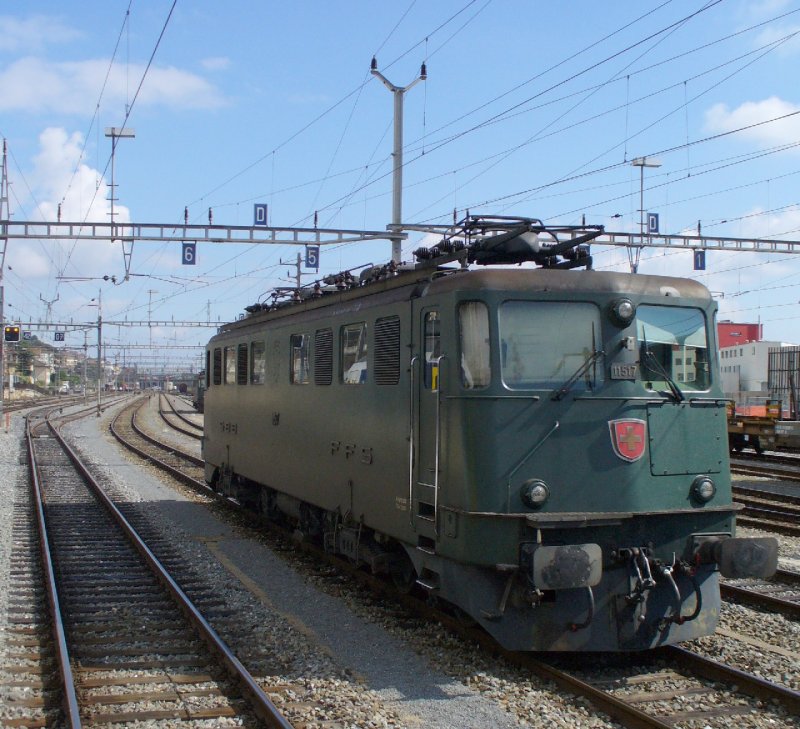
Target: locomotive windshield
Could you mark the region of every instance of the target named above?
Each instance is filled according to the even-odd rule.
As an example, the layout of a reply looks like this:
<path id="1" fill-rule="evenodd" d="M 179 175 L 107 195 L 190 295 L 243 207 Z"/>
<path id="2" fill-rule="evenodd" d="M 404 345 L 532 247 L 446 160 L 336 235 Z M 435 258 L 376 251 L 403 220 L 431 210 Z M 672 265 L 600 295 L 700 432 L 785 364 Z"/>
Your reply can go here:
<path id="1" fill-rule="evenodd" d="M 601 348 L 600 310 L 592 303 L 557 302 L 507 301 L 499 308 L 499 327 L 502 376 L 504 384 L 511 389 L 551 389 L 560 387 L 586 364 L 590 363 L 582 377 L 572 385 L 573 389 L 593 389 L 603 383 L 603 365 L 595 355 Z"/>
<path id="2" fill-rule="evenodd" d="M 677 388 L 681 390 L 707 390 L 710 384 L 710 374 L 705 319 L 701 310 L 679 307 L 640 305 L 637 309 L 637 336 L 641 351 L 641 372 L 648 389 Z"/>

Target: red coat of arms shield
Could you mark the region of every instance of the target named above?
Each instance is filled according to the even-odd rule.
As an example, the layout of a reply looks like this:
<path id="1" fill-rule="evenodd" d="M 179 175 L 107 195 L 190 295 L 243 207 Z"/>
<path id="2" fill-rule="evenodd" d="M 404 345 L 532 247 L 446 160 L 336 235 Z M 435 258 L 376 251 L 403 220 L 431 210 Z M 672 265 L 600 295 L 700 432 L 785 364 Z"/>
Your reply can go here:
<path id="1" fill-rule="evenodd" d="M 618 457 L 629 462 L 633 462 L 641 458 L 645 452 L 646 440 L 646 422 L 639 419 L 621 419 L 609 421 L 611 439 L 613 450 Z"/>

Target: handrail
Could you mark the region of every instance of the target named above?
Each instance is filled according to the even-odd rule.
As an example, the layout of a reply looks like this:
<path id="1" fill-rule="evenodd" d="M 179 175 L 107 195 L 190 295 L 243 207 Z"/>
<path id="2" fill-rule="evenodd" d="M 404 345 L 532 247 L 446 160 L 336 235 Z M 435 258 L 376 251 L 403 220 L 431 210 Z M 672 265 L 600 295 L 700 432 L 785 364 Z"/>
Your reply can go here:
<path id="1" fill-rule="evenodd" d="M 435 434 L 434 488 L 434 534 L 438 537 L 439 533 L 438 526 L 439 479 L 439 474 L 441 435 L 441 425 L 442 373 L 441 362 L 446 359 L 446 355 L 441 355 L 436 360 L 437 376 Z"/>
<path id="2" fill-rule="evenodd" d="M 411 359 L 410 364 L 410 381 L 411 395 L 409 399 L 410 403 L 409 438 L 409 474 L 408 478 L 409 490 L 408 508 L 409 510 L 409 520 L 410 526 L 414 527 L 413 510 L 413 493 L 414 471 L 415 449 L 414 443 L 415 435 L 414 419 L 415 407 L 415 366 L 418 360 L 418 356 L 414 355 Z"/>

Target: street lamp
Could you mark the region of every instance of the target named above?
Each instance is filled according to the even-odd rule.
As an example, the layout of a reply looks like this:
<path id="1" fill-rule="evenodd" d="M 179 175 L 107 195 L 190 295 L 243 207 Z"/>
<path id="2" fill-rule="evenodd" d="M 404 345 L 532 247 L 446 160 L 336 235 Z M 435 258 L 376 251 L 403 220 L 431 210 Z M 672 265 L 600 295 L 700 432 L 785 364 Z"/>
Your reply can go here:
<path id="1" fill-rule="evenodd" d="M 631 165 L 640 168 L 640 246 L 636 249 L 635 256 L 629 248 L 628 252 L 630 265 L 632 274 L 637 272 L 641 250 L 644 245 L 644 233 L 645 229 L 643 195 L 643 187 L 644 167 L 657 168 L 661 166 L 660 160 L 645 156 L 635 158 L 631 161 Z"/>

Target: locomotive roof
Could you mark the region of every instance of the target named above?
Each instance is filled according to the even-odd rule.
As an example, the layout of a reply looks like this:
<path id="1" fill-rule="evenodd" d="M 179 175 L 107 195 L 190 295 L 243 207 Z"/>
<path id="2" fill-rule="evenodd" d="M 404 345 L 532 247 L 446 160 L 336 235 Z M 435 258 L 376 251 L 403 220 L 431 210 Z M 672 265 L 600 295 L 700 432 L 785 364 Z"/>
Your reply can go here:
<path id="1" fill-rule="evenodd" d="M 694 280 L 684 278 L 614 272 L 553 270 L 549 269 L 502 269 L 493 268 L 470 271 L 468 277 L 447 277 L 436 281 L 436 291 L 461 289 L 500 290 L 515 290 L 574 293 L 581 291 L 603 294 L 666 296 L 706 300 L 711 299 L 710 294 L 705 286 Z"/>
<path id="2" fill-rule="evenodd" d="M 430 270 L 401 272 L 394 276 L 362 286 L 329 293 L 322 296 L 251 314 L 242 319 L 220 326 L 220 333 L 303 313 L 314 316 L 315 310 L 350 304 L 366 298 L 377 297 L 383 303 L 406 301 L 415 297 L 457 291 L 504 291 L 565 293 L 573 296 L 577 293 L 617 295 L 668 297 L 708 301 L 712 298 L 706 287 L 695 280 L 673 277 L 612 272 L 493 267 L 464 270 L 460 269 L 439 270 L 432 274 Z"/>
<path id="3" fill-rule="evenodd" d="M 443 238 L 432 247 L 415 249 L 413 255 L 417 262 L 364 267 L 355 277 L 352 270 L 326 276 L 319 282 L 292 290 L 276 289 L 272 294 L 272 303 L 260 302 L 246 307 L 248 316 L 219 328 L 223 332 L 290 316 L 295 319 L 318 318 L 317 309 L 346 309 L 375 301 L 385 304 L 405 301 L 438 292 L 473 291 L 561 292 L 572 296 L 582 291 L 589 294 L 669 296 L 704 301 L 710 301 L 710 294 L 704 286 L 689 279 L 594 271 L 588 244 L 604 232 L 602 226 L 545 225 L 540 219 L 484 215 L 469 215 L 460 222 L 437 231 Z M 533 262 L 539 268 L 519 267 Z M 291 291 L 291 298 L 280 300 Z M 584 266 L 586 271 L 573 271 Z"/>

